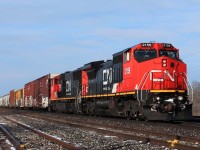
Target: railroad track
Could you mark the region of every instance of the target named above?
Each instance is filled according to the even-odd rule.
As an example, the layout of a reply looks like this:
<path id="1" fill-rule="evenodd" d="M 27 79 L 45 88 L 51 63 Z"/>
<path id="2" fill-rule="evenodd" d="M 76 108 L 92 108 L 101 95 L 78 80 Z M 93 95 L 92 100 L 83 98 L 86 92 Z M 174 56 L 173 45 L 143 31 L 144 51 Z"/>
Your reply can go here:
<path id="1" fill-rule="evenodd" d="M 181 121 L 180 126 L 184 127 L 188 129 L 193 129 L 200 130 L 200 122 L 184 122 L 186 121 L 182 122 Z"/>
<path id="2" fill-rule="evenodd" d="M 61 114 L 49 113 L 34 112 L 28 111 L 28 113 L 20 112 L 20 115 L 11 115 L 16 121 L 19 118 L 27 118 L 28 120 L 33 119 L 38 120 L 42 120 L 50 123 L 45 123 L 47 124 L 53 123 L 58 124 L 55 126 L 68 126 L 82 129 L 88 132 L 95 132 L 109 137 L 117 137 L 121 139 L 127 140 L 135 140 L 140 142 L 134 144 L 144 144 L 149 142 L 153 145 L 160 147 L 164 146 L 166 147 L 170 147 L 169 139 L 171 143 L 174 142 L 174 139 L 178 139 L 179 143 L 175 145 L 175 148 L 180 149 L 188 149 L 186 150 L 195 149 L 199 149 L 198 143 L 200 138 L 195 136 L 191 137 L 186 134 L 185 136 L 180 133 L 186 129 L 185 126 L 182 126 L 181 123 L 171 124 L 167 123 L 153 122 L 143 122 L 139 121 L 139 122 L 121 119 L 94 117 L 81 116 Z M 158 132 L 150 129 L 145 128 L 150 125 L 156 127 L 160 126 L 159 125 L 164 127 L 162 128 L 167 128 L 167 126 L 171 126 L 168 130 L 176 128 L 174 134 L 163 132 L 158 130 Z M 108 144 L 100 148 L 103 149 L 112 149 L 112 147 L 118 148 L 122 147 L 120 144 Z M 138 128 L 135 128 L 131 126 L 127 127 L 127 124 L 136 124 L 133 126 L 140 126 L 142 123 L 142 127 Z M 191 127 L 191 129 L 196 129 L 196 127 Z M 109 123 L 114 121 L 113 125 Z M 128 147 L 128 142 L 123 148 L 127 145 Z M 186 131 L 190 133 L 190 130 Z M 63 130 L 63 134 L 66 134 Z M 75 141 L 71 143 L 76 143 Z M 194 132 L 196 131 L 191 131 Z"/>
<path id="3" fill-rule="evenodd" d="M 100 137 L 104 137 L 103 138 L 93 139 L 89 138 L 88 135 L 86 134 L 82 137 L 82 136 L 84 133 L 80 133 L 83 132 L 79 129 L 80 130 L 77 130 L 79 138 L 79 140 L 76 139 L 76 140 L 77 141 L 72 143 L 80 144 L 80 139 L 82 140 L 84 139 L 87 143 L 88 144 L 92 143 L 97 144 L 99 141 L 100 147 L 97 146 L 99 145 L 94 145 L 91 147 L 85 147 L 86 145 L 82 148 L 80 149 L 95 149 L 93 150 L 100 149 L 106 149 L 104 150 L 111 149 L 122 148 L 127 147 L 131 147 L 127 149 L 137 149 L 137 147 L 142 147 L 145 143 L 141 142 L 141 143 L 129 140 L 127 141 L 123 141 L 120 143 L 117 138 L 114 138 L 118 135 L 114 136 L 105 136 L 108 132 L 106 131 L 103 136 L 101 136 L 95 132 L 90 129 L 87 132 L 84 128 L 84 132 L 87 133 L 91 133 L 89 136 L 93 135 L 92 136 L 92 138 Z M 56 134 L 52 134 L 57 137 L 57 131 L 54 132 L 54 130 L 57 130 L 57 129 L 63 133 L 60 134 L 68 134 L 66 133 L 71 131 L 65 131 L 64 128 L 66 128 L 67 124 L 59 125 L 61 124 L 56 125 L 49 122 L 49 123 L 43 120 L 41 121 L 40 119 L 36 118 L 37 119 L 21 116 L 11 115 L 13 116 L 7 116 L 6 118 L 13 120 L 14 120 L 15 124 L 17 119 L 19 123 L 19 119 L 22 124 L 26 124 L 30 126 L 30 124 L 34 126 L 34 128 L 38 128 L 42 129 L 42 132 L 45 132 L 50 130 L 52 131 Z M 78 128 L 71 125 L 70 130 L 74 130 L 72 134 L 76 134 L 74 131 L 76 131 L 72 128 Z M 150 145 L 148 144 L 146 144 L 145 147 L 147 147 L 146 149 L 149 149 Z M 44 126 L 47 127 L 45 130 Z M 145 148 L 138 148 L 140 149 L 144 149 Z M 107 141 L 107 144 L 104 143 Z M 38 120 L 37 121 L 37 122 L 34 121 Z M 106 141 L 101 141 L 104 140 Z M 95 141 L 92 141 L 93 140 Z"/>
<path id="4" fill-rule="evenodd" d="M 3 126 L 5 125 L 0 124 L 0 149 L 11 149 L 15 148 L 17 150 L 24 150 L 25 148 L 25 144 L 24 144 L 20 141 L 10 132 Z"/>
<path id="5" fill-rule="evenodd" d="M 42 137 L 43 138 L 48 141 L 49 141 L 54 144 L 53 148 L 58 147 L 55 149 L 59 149 L 63 148 L 62 149 L 73 150 L 77 150 L 81 149 L 77 146 L 66 142 L 62 140 L 57 137 L 52 136 L 40 131 L 36 129 L 34 129 L 28 125 L 24 124 L 12 119 L 8 118 L 4 116 L 1 116 L 2 118 L 11 122 L 17 125 L 22 127 L 26 130 L 28 130 L 37 135 L 38 135 L 39 139 Z M 2 128 L 0 128 L 2 132 L 6 135 L 17 150 L 21 150 L 26 149 L 26 145 L 26 141 L 24 141 L 25 144 L 21 144 L 23 143 L 21 142 L 15 137 L 11 134 L 4 128 L 0 126 Z M 48 142 L 44 142 L 47 144 L 48 146 Z M 35 143 L 36 145 L 37 145 L 37 143 Z M 42 145 L 40 144 L 38 144 L 38 145 Z M 57 146 L 54 145 L 59 145 Z M 36 138 L 37 140 L 37 136 Z M 31 148 L 30 146 L 29 148 Z"/>
<path id="6" fill-rule="evenodd" d="M 63 120 L 49 118 L 38 116 L 31 115 L 27 115 L 27 117 L 35 118 L 51 122 L 54 122 L 59 124 L 63 124 L 79 128 L 91 131 L 91 130 L 102 134 L 106 134 L 108 135 L 115 136 L 128 140 L 132 140 L 143 141 L 140 143 L 147 143 L 149 142 L 154 145 L 157 145 L 169 147 L 171 145 L 170 144 L 169 140 L 173 141 L 173 140 L 177 139 L 179 140 L 179 144 L 176 145 L 176 148 L 181 149 L 185 149 L 190 150 L 195 149 L 199 149 L 200 147 L 195 147 L 193 143 L 195 143 L 199 141 L 199 139 L 190 137 L 185 137 L 174 135 L 167 134 L 154 132 L 152 131 L 142 130 L 126 128 L 124 126 L 124 128 L 108 125 L 98 123 L 90 122 L 89 123 L 87 122 L 81 121 L 80 123 L 78 120 L 77 124 L 72 118 L 71 121 L 68 117 L 67 121 L 63 121 Z M 191 143 L 190 145 L 186 145 L 185 142 L 190 143 Z"/>
<path id="7" fill-rule="evenodd" d="M 189 129 L 196 130 L 198 131 L 200 127 L 200 123 L 199 126 L 196 122 L 191 124 L 183 124 L 180 122 L 178 122 L 178 124 L 162 122 L 153 122 L 137 121 L 131 120 L 117 119 L 109 118 L 109 120 L 117 122 L 124 122 L 125 124 L 129 123 L 130 124 L 137 124 L 134 126 L 140 126 L 142 123 L 143 127 L 151 125 L 152 126 L 156 127 L 161 126 L 165 128 L 169 127 L 174 129 L 175 128 L 179 128 L 175 130 L 176 132 L 172 134 L 173 133 L 168 133 L 164 132 L 162 133 L 159 131 L 155 131 L 151 129 L 139 128 L 137 127 L 135 128 L 131 126 L 132 127 L 126 127 L 126 125 L 123 126 L 116 124 L 113 125 L 108 123 L 108 118 L 100 118 L 97 120 L 93 121 L 93 119 L 88 122 L 88 118 L 92 118 L 90 117 L 85 117 L 84 115 L 84 118 L 79 116 L 70 115 L 66 115 L 66 116 L 70 116 L 65 119 L 65 116 L 61 115 L 56 115 L 56 118 L 59 119 L 64 120 L 68 122 L 76 123 L 81 124 L 85 124 L 85 125 L 89 124 L 92 126 L 98 126 L 106 128 L 115 128 L 116 130 L 120 130 L 123 128 L 124 131 L 127 132 L 133 132 L 143 134 L 146 136 L 165 136 L 169 139 L 173 139 L 177 138 L 181 141 L 184 141 L 196 143 L 196 142 L 200 141 L 200 137 L 196 137 L 180 135 L 180 132 L 177 130 L 179 129 L 183 131 Z M 44 116 L 46 117 L 37 116 L 37 115 L 34 117 L 42 117 L 40 118 L 45 119 L 48 117 Z M 104 121 L 101 122 L 99 122 L 100 119 Z M 186 123 L 188 122 L 184 122 L 182 123 Z M 76 120 L 74 118 L 75 116 Z M 31 114 L 30 117 L 32 116 Z"/>

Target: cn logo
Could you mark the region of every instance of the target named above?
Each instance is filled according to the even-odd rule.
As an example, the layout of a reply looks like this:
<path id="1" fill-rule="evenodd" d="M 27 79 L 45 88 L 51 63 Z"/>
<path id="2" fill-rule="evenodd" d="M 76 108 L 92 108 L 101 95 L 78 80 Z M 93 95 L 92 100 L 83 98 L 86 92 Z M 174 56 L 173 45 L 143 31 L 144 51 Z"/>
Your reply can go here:
<path id="1" fill-rule="evenodd" d="M 112 68 L 108 69 L 104 69 L 103 72 L 103 85 L 107 85 L 112 83 Z"/>
<path id="2" fill-rule="evenodd" d="M 125 74 L 130 74 L 131 73 L 131 69 L 132 68 L 128 67 L 126 68 L 125 69 Z"/>
<path id="3" fill-rule="evenodd" d="M 69 92 L 71 92 L 71 80 L 67 80 L 66 83 L 66 90 L 67 94 Z"/>
<path id="4" fill-rule="evenodd" d="M 173 75 L 170 74 L 168 70 L 165 70 L 162 75 L 163 76 L 159 78 L 155 78 L 153 75 L 157 73 L 160 73 L 161 75 L 162 71 L 160 70 L 151 70 L 150 75 L 150 80 L 154 82 L 163 82 L 166 78 L 168 76 L 170 80 L 174 82 L 175 80 L 175 70 L 173 71 Z"/>

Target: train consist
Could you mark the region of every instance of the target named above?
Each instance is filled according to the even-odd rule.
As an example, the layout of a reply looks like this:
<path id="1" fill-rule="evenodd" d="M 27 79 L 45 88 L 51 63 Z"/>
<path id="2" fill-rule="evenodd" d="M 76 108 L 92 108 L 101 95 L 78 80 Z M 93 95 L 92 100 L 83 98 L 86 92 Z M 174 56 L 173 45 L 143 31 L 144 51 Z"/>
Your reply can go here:
<path id="1" fill-rule="evenodd" d="M 113 59 L 105 61 L 95 61 L 88 63 L 81 67 L 73 71 L 67 71 L 61 74 L 49 74 L 39 78 L 24 85 L 24 88 L 17 90 L 13 90 L 7 95 L 0 97 L 0 105 L 6 107 L 33 108 L 48 108 L 49 111 L 58 111 L 72 113 L 94 115 L 104 115 L 138 119 L 159 120 L 184 120 L 186 115 L 187 111 L 191 109 L 191 104 L 188 98 L 189 88 L 187 77 L 186 64 L 179 58 L 179 50 L 171 44 L 165 43 L 142 43 L 113 54 Z"/>

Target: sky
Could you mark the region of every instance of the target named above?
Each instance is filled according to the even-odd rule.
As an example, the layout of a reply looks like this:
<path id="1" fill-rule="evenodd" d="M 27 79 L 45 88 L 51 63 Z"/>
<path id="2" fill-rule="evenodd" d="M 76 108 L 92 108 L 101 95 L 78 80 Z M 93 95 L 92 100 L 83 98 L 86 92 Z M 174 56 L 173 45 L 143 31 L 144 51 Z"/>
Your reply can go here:
<path id="1" fill-rule="evenodd" d="M 187 65 L 188 69 L 188 75 L 190 82 L 195 81 L 200 81 L 200 52 L 199 48 L 200 42 L 200 0 L 142 0 L 138 1 L 134 0 L 0 0 L 0 91 L 0 95 L 4 95 L 13 89 L 19 89 L 23 87 L 25 83 L 31 81 L 49 73 L 62 73 L 66 71 L 70 71 L 83 66 L 85 64 L 92 61 L 112 59 L 112 54 L 139 43 L 152 41 L 170 43 L 180 50 L 180 56 Z"/>

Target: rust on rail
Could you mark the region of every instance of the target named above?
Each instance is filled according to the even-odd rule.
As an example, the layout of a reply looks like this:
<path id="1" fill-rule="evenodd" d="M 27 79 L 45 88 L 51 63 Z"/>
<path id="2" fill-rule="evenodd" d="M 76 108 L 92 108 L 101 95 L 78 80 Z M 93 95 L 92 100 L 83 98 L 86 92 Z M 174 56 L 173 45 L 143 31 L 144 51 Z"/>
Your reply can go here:
<path id="1" fill-rule="evenodd" d="M 2 117 L 17 124 L 29 130 L 42 137 L 43 137 L 48 140 L 61 146 L 68 149 L 69 150 L 78 150 L 82 148 L 79 147 L 74 145 L 61 140 L 45 133 L 38 130 L 34 129 L 31 127 L 22 123 L 16 121 L 6 117 Z"/>
<path id="2" fill-rule="evenodd" d="M 149 142 L 154 145 L 157 145 L 170 147 L 170 143 L 166 141 L 161 140 L 148 137 L 145 137 L 137 135 L 129 134 L 117 131 L 111 131 L 107 125 L 105 128 L 94 127 L 96 126 L 94 124 L 90 125 L 86 125 L 78 123 L 63 121 L 55 119 L 50 118 L 38 117 L 31 116 L 31 117 L 36 118 L 42 119 L 50 122 L 54 122 L 56 123 L 63 124 L 71 126 L 78 128 L 81 128 L 87 130 L 92 130 L 97 132 L 98 133 L 104 134 L 108 134 L 110 135 L 119 137 L 127 140 L 131 140 L 142 141 L 142 143 L 147 143 Z M 175 148 L 183 150 L 191 150 L 200 149 L 198 148 L 193 146 L 183 145 L 180 143 L 178 144 L 176 144 Z M 168 136 L 173 139 L 177 137 L 174 136 Z M 117 129 L 119 130 L 116 126 L 115 129 Z M 131 129 L 130 130 L 131 132 Z M 153 132 L 152 133 L 153 135 Z"/>
<path id="3" fill-rule="evenodd" d="M 4 127 L 1 125 L 0 126 L 0 130 L 9 140 L 17 150 L 24 150 L 25 148 L 25 144 L 24 144 L 20 141 L 11 133 Z"/>

